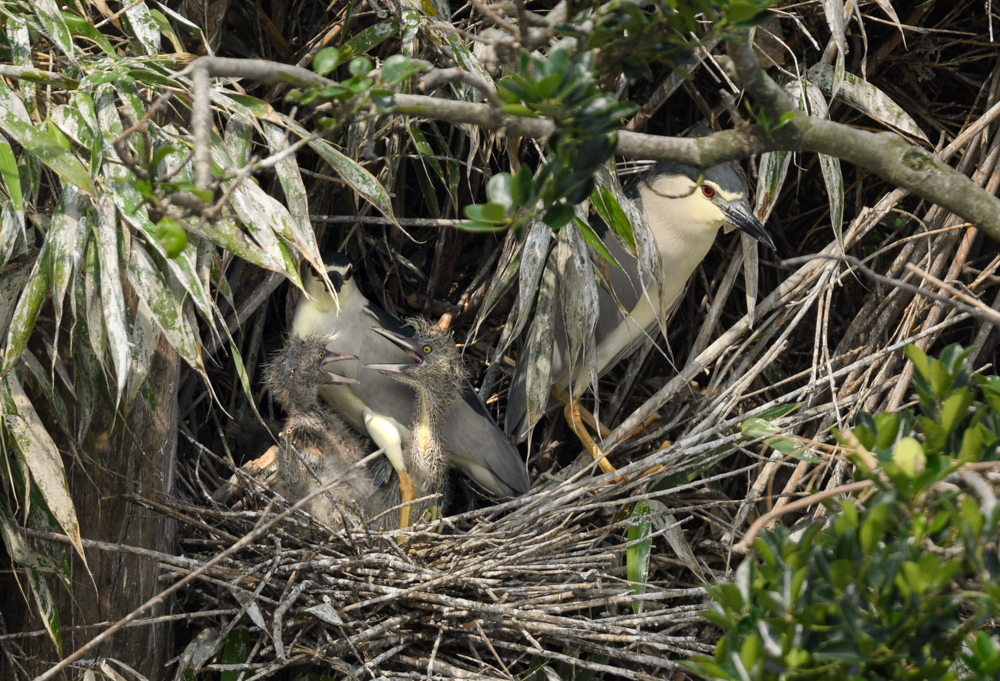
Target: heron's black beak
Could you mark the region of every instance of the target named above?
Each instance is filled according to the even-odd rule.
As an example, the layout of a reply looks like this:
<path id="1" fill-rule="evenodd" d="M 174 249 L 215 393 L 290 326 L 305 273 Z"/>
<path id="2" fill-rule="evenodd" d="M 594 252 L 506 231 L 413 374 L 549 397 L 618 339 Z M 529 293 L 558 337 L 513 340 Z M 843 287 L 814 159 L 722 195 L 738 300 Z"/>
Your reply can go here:
<path id="1" fill-rule="evenodd" d="M 741 230 L 772 250 L 776 251 L 776 247 L 771 237 L 763 225 L 753 214 L 748 204 L 742 201 L 732 201 L 721 206 L 723 212 L 727 222 Z"/>

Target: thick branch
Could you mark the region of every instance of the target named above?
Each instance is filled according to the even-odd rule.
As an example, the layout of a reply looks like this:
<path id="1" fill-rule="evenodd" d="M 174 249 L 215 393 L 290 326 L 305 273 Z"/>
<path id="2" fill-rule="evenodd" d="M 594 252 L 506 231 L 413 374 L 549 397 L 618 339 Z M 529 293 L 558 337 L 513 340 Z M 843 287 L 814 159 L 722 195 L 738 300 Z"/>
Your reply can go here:
<path id="1" fill-rule="evenodd" d="M 872 171 L 886 180 L 946 209 L 972 223 L 1000 242 L 1000 200 L 983 190 L 966 177 L 924 150 L 909 144 L 893 132 L 874 133 L 795 112 L 793 117 L 778 129 L 769 131 L 754 125 L 744 134 L 731 129 L 700 138 L 673 138 L 622 131 L 618 134 L 617 153 L 628 158 L 675 162 L 705 168 L 722 162 L 737 160 L 749 153 L 776 151 L 814 152 L 830 155 Z M 503 115 L 486 105 L 418 95 L 396 94 L 388 110 L 393 113 L 463 124 L 472 124 L 518 136 L 539 139 L 547 138 L 555 129 L 551 121 Z M 310 81 L 321 85 L 325 80 L 304 69 L 271 62 L 203 57 L 195 61 L 190 69 L 205 61 L 209 75 L 249 78 L 269 83 Z M 737 74 L 750 95 L 764 106 L 776 121 L 791 105 L 781 88 L 763 72 L 752 50 L 744 43 L 735 43 L 731 53 Z"/>

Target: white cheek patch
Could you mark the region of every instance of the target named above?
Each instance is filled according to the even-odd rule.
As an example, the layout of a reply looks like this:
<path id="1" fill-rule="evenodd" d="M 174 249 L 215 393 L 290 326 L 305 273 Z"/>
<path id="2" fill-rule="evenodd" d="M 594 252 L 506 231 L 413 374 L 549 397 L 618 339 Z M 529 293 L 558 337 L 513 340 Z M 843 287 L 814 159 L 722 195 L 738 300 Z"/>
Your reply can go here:
<path id="1" fill-rule="evenodd" d="M 723 226 L 724 233 L 728 234 L 737 229 L 736 227 L 726 222 Z"/>

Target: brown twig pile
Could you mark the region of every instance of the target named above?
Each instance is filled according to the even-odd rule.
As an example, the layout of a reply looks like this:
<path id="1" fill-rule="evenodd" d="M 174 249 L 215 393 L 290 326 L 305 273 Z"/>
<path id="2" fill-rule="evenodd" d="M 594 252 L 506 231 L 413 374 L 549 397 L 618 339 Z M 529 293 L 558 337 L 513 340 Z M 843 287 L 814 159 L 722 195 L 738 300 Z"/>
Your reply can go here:
<path id="1" fill-rule="evenodd" d="M 634 502 L 645 481 L 599 486 L 582 470 L 570 480 L 569 469 L 536 485 L 529 496 L 497 506 L 421 524 L 405 532 L 372 532 L 362 528 L 332 530 L 318 526 L 305 515 L 293 515 L 276 523 L 266 535 L 220 563 L 203 570 L 181 605 L 189 611 L 210 609 L 219 626 L 190 645 L 184 663 L 195 670 L 219 652 L 234 627 L 256 626 L 259 630 L 245 663 L 210 662 L 205 669 L 247 671 L 247 679 L 261 678 L 287 667 L 324 668 L 356 678 L 386 674 L 440 678 L 511 677 L 557 662 L 634 679 L 653 679 L 679 667 L 671 659 L 712 651 L 700 639 L 703 588 L 676 588 L 651 581 L 639 596 L 629 586 L 621 561 L 621 546 L 615 539 L 633 520 L 620 512 L 629 494 Z M 275 518 L 281 504 L 258 511 L 222 511 L 176 503 L 163 509 L 194 530 L 187 534 L 184 560 L 162 566 L 179 577 L 186 576 L 254 529 Z M 669 514 L 707 510 L 707 504 L 669 510 Z M 663 531 L 675 530 L 678 522 L 670 520 Z M 647 517 L 661 520 L 668 510 Z"/>

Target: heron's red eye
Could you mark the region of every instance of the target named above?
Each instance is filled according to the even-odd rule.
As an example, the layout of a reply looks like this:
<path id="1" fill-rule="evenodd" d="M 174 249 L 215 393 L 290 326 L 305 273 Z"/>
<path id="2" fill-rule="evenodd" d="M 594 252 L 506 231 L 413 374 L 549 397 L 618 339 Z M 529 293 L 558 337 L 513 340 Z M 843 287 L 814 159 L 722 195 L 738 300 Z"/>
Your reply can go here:
<path id="1" fill-rule="evenodd" d="M 319 278 L 320 276 L 319 272 L 318 271 L 315 267 L 311 266 L 310 267 L 310 273 L 311 273 L 313 277 Z"/>
<path id="2" fill-rule="evenodd" d="M 349 266 L 345 273 L 344 277 L 344 281 L 346 281 L 350 280 L 353 274 L 353 266 Z"/>
<path id="3" fill-rule="evenodd" d="M 714 188 L 709 185 L 705 184 L 701 188 L 703 195 L 709 198 L 713 197 L 716 192 Z"/>

